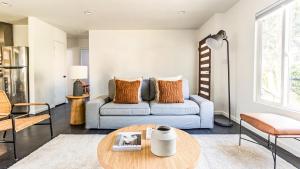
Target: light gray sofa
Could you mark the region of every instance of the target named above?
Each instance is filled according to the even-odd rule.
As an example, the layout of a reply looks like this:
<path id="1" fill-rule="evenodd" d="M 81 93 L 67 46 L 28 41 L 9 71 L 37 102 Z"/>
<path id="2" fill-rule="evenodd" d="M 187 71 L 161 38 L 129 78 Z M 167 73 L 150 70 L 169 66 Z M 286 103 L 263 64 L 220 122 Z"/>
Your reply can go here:
<path id="1" fill-rule="evenodd" d="M 188 81 L 183 79 L 183 87 L 184 103 L 165 104 L 157 103 L 155 100 L 155 80 L 151 78 L 149 79 L 143 79 L 141 96 L 143 100 L 140 104 L 116 104 L 111 101 L 114 96 L 115 88 L 114 81 L 110 80 L 108 85 L 109 89 L 109 97 L 99 97 L 89 101 L 86 104 L 86 129 L 115 129 L 135 124 L 162 124 L 171 126 L 182 129 L 205 128 L 213 128 L 214 108 L 213 102 L 200 97 L 196 95 L 190 95 L 189 92 Z"/>

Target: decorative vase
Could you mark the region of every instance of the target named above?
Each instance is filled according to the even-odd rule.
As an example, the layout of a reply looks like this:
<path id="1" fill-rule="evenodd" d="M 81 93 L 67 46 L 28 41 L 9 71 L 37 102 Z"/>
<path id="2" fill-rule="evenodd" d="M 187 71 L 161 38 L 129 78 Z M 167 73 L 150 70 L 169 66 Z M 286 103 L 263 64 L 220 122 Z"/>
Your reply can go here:
<path id="1" fill-rule="evenodd" d="M 151 140 L 151 151 L 154 155 L 159 156 L 171 156 L 176 154 L 176 133 L 174 129 L 168 126 L 158 126 L 157 128 L 152 131 Z"/>
<path id="2" fill-rule="evenodd" d="M 80 80 L 76 80 L 73 85 L 73 96 L 82 96 L 83 94 L 83 89 L 82 84 Z"/>

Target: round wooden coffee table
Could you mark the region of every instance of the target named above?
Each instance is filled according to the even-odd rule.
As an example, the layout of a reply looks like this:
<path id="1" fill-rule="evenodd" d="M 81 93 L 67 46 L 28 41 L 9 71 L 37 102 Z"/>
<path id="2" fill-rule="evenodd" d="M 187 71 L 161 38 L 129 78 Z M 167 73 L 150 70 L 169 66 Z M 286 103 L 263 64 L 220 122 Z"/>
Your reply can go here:
<path id="1" fill-rule="evenodd" d="M 151 153 L 150 144 L 150 140 L 146 140 L 145 133 L 146 128 L 151 127 L 153 128 L 157 125 L 136 125 L 119 129 L 107 135 L 98 145 L 97 153 L 99 162 L 101 167 L 105 169 L 129 169 L 127 168 L 136 169 L 186 169 L 191 169 L 197 166 L 200 154 L 200 146 L 196 139 L 195 139 L 189 134 L 181 130 L 176 129 L 177 137 L 177 148 L 176 155 L 168 157 L 158 157 Z M 116 136 L 121 131 L 142 131 L 142 151 L 120 152 L 112 151 L 112 147 Z"/>

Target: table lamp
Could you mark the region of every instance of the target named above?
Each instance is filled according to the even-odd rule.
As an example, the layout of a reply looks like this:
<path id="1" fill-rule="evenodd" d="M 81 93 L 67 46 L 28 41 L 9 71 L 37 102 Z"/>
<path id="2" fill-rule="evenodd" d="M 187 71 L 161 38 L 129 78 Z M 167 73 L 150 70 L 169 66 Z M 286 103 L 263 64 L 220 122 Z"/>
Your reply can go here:
<path id="1" fill-rule="evenodd" d="M 73 66 L 71 67 L 70 78 L 75 80 L 74 84 L 73 85 L 73 96 L 82 96 L 83 94 L 83 89 L 84 91 L 82 84 L 81 79 L 87 79 L 87 74 L 88 76 L 87 70 L 87 66 Z"/>

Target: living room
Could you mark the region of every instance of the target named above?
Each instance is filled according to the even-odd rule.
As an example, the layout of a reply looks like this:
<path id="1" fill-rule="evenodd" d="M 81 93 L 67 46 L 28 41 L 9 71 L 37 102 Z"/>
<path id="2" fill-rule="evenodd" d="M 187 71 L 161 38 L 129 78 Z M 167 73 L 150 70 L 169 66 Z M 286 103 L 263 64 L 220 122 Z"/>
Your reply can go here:
<path id="1" fill-rule="evenodd" d="M 44 168 L 49 169 L 62 168 L 188 168 L 214 169 L 229 168 L 233 169 L 292 168 L 300 168 L 300 111 L 300 79 L 300 0 L 294 0 L 182 0 L 148 1 L 144 0 L 82 1 L 47 1 L 29 1 L 0 0 L 0 6 L 0 155 L 0 168 L 22 169 Z"/>

